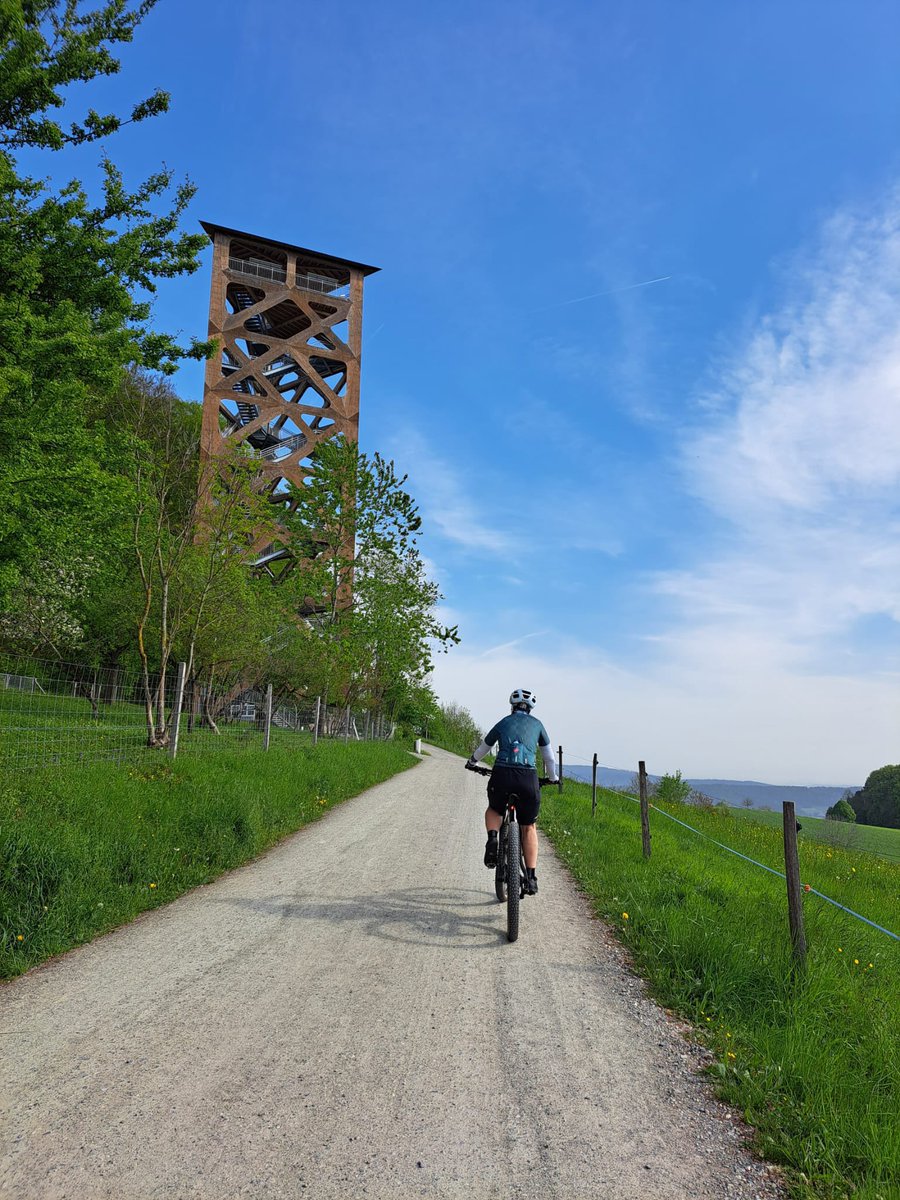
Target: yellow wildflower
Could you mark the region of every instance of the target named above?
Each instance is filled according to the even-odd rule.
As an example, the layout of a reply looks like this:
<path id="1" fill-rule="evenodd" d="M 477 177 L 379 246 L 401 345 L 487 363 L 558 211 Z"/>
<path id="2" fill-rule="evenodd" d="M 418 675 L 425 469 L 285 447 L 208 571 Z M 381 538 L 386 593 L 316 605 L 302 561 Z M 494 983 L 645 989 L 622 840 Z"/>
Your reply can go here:
<path id="1" fill-rule="evenodd" d="M 621 917 L 625 920 L 629 920 L 629 916 L 628 912 L 623 912 Z"/>

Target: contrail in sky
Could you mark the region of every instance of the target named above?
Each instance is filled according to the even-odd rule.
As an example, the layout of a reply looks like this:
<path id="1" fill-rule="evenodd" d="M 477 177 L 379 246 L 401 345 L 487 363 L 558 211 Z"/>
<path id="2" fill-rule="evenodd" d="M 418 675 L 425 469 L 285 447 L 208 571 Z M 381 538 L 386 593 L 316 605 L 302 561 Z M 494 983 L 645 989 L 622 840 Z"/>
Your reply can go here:
<path id="1" fill-rule="evenodd" d="M 645 287 L 657 283 L 669 280 L 674 276 L 666 275 L 637 283 L 603 291 L 565 301 L 555 305 L 533 311 L 538 312 L 549 311 L 555 308 L 566 306 L 627 291 Z"/>

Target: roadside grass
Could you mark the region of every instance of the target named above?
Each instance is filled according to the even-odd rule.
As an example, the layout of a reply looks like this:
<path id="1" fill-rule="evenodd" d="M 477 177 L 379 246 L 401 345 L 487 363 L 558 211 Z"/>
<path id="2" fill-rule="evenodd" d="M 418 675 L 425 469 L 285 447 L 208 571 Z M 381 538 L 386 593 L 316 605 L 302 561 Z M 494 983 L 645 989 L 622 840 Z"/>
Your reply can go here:
<path id="1" fill-rule="evenodd" d="M 900 944 L 808 893 L 804 901 L 809 956 L 806 974 L 798 977 L 790 961 L 785 882 L 699 838 L 651 809 L 652 858 L 642 859 L 639 808 L 632 798 L 601 790 L 596 818 L 590 818 L 590 787 L 567 780 L 563 796 L 546 795 L 540 823 L 600 914 L 613 924 L 658 1000 L 690 1021 L 717 1058 L 712 1071 L 722 1098 L 741 1110 L 754 1129 L 757 1151 L 786 1168 L 793 1196 L 823 1200 L 898 1200 L 900 1194 Z M 900 867 L 863 853 L 809 841 L 801 847 L 801 879 L 878 923 L 900 934 Z M 668 804 L 665 809 L 709 836 L 775 869 L 784 869 L 780 831 L 760 823 L 739 820 L 729 811 Z"/>
<path id="2" fill-rule="evenodd" d="M 141 763 L 44 770 L 6 777 L 0 784 L 0 979 L 10 979 L 46 959 L 89 940 L 254 857 L 291 832 L 320 817 L 333 806 L 416 763 L 404 744 L 381 742 L 322 743 L 274 747 L 268 752 L 223 750 L 211 757 L 169 759 L 160 754 Z"/>
<path id="3" fill-rule="evenodd" d="M 800 843 L 807 839 L 821 842 L 844 849 L 857 850 L 877 854 L 891 862 L 900 863 L 900 829 L 890 828 L 827 820 L 820 818 L 801 816 L 802 829 L 798 836 Z M 742 818 L 781 828 L 782 817 L 780 813 L 754 809 L 734 808 L 734 813 Z"/>
<path id="4" fill-rule="evenodd" d="M 96 717 L 88 700 L 80 696 L 45 695 L 0 689 L 0 770 L 76 767 L 102 761 L 131 761 L 154 758 L 159 752 L 146 746 L 147 733 L 144 711 L 141 705 L 129 702 L 100 703 Z M 189 719 L 183 715 L 180 728 L 179 753 L 220 753 L 224 748 L 257 749 L 262 747 L 263 729 L 254 721 L 221 719 L 216 733 L 199 723 L 191 730 Z M 311 734 L 305 731 L 285 730 L 273 725 L 270 741 L 292 746 L 311 741 Z"/>

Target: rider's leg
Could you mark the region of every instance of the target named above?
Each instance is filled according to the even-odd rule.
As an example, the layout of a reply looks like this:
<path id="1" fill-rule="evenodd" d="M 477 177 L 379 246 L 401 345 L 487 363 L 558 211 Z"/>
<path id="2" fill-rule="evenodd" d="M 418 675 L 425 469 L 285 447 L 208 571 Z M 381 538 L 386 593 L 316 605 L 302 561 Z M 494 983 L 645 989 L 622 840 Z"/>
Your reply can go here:
<path id="1" fill-rule="evenodd" d="M 529 825 L 520 825 L 522 849 L 526 867 L 532 869 L 536 869 L 538 856 L 538 838 L 535 824 Z"/>
<path id="2" fill-rule="evenodd" d="M 485 827 L 488 832 L 492 831 L 497 832 L 501 828 L 503 819 L 502 815 L 490 807 L 485 810 Z"/>

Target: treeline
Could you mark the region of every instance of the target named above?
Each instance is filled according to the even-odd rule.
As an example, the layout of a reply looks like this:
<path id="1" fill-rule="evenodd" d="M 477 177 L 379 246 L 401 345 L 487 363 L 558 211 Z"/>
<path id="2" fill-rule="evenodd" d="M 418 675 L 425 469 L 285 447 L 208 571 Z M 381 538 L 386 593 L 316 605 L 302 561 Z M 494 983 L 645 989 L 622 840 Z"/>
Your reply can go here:
<path id="1" fill-rule="evenodd" d="M 870 773 L 863 788 L 855 792 L 848 792 L 826 815 L 833 819 L 891 828 L 900 828 L 900 765 L 887 765 Z"/>
<path id="2" fill-rule="evenodd" d="M 258 491 L 258 462 L 249 448 L 231 451 L 214 475 L 200 477 L 200 407 L 179 399 L 165 379 L 185 357 L 203 358 L 218 351 L 212 343 L 181 344 L 151 323 L 151 303 L 158 281 L 195 271 L 207 239 L 178 228 L 194 187 L 160 170 L 131 191 L 109 158 L 103 160 L 99 203 L 77 179 L 58 190 L 20 171 L 21 151 L 60 153 L 77 144 L 109 139 L 122 124 L 146 120 L 168 108 L 168 96 L 157 91 L 123 115 L 94 112 L 66 125 L 54 119 L 72 82 L 88 82 L 118 69 L 114 48 L 131 39 L 153 0 L 129 10 L 118 0 L 91 11 L 54 0 L 11 0 L 0 7 L 0 651 L 107 667 L 134 666 L 143 677 L 149 744 L 168 742 L 165 683 L 175 661 L 185 661 L 193 681 L 224 687 L 272 681 L 282 695 L 327 697 L 331 702 L 387 708 L 412 725 L 437 711 L 427 680 L 433 650 L 458 640 L 436 617 L 437 589 L 427 578 L 417 546 L 421 518 L 393 464 L 339 441 L 318 448 L 308 486 L 284 494 L 277 508 Z M 277 582 L 252 569 L 262 547 L 277 540 L 285 525 L 303 560 Z"/>

